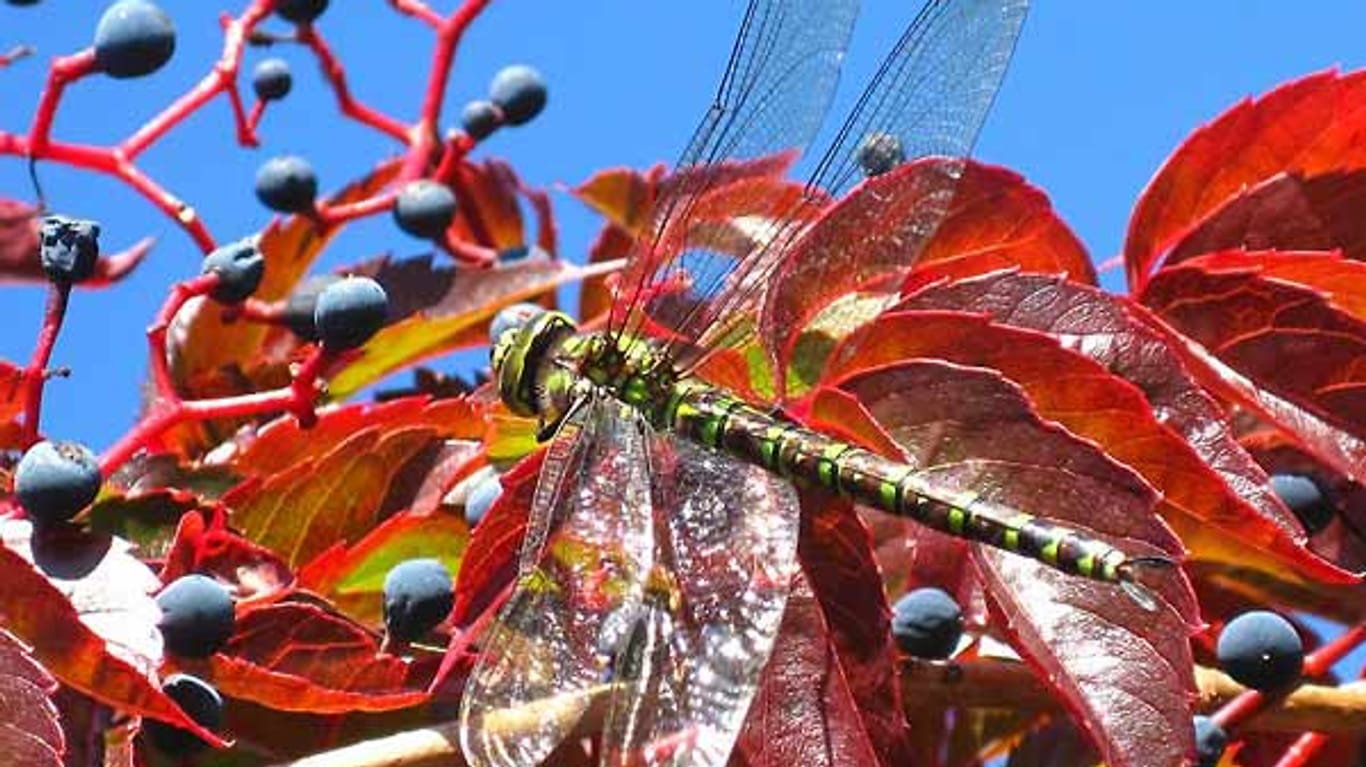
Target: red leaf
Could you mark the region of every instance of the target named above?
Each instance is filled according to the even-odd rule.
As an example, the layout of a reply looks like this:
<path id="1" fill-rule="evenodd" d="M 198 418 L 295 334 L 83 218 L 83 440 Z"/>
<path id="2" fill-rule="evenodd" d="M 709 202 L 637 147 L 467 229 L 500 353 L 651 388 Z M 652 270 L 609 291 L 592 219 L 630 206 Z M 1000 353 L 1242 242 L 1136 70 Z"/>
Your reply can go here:
<path id="1" fill-rule="evenodd" d="M 836 651 L 838 668 L 857 708 L 858 718 L 849 723 L 851 732 L 867 738 L 882 764 L 905 764 L 909 756 L 906 725 L 897 670 L 898 652 L 891 638 L 890 613 L 881 576 L 873 555 L 871 536 L 850 504 L 821 494 L 815 498 L 804 498 L 799 554 L 804 573 L 823 613 L 826 630 L 823 634 Z M 821 720 L 824 727 L 835 726 L 827 720 Z M 836 759 L 833 764 L 847 763 Z"/>
<path id="2" fill-rule="evenodd" d="M 1134 469 L 1163 494 L 1161 513 L 1198 557 L 1244 566 L 1248 565 L 1248 549 L 1272 556 L 1309 578 L 1350 584 L 1358 579 L 1329 565 L 1306 548 L 1307 539 L 1298 524 L 1279 516 L 1267 518 L 1222 479 L 1184 439 L 1157 420 L 1141 391 L 1094 360 L 1060 346 L 1057 340 L 1043 333 L 995 324 L 983 316 L 941 311 L 914 311 L 885 314 L 834 354 L 826 373 L 834 380 L 853 371 L 890 364 L 902 359 L 929 358 L 997 370 L 1023 388 L 1040 414 L 1060 424 L 1076 435 L 1093 441 L 1111 457 Z"/>
<path id="3" fill-rule="evenodd" d="M 1065 273 L 1078 280 L 1094 283 L 1095 275 L 1085 248 L 1053 211 L 1046 196 L 1015 173 L 999 167 L 967 163 L 943 221 L 925 241 L 927 195 L 941 189 L 943 174 L 958 172 L 958 165 L 927 157 L 866 181 L 825 212 L 785 259 L 768 292 L 762 332 L 766 347 L 786 363 L 798 338 L 811 319 L 835 299 L 887 277 L 901 277 L 913 269 L 920 274 L 965 276 L 1015 265 L 1027 271 Z"/>
<path id="4" fill-rule="evenodd" d="M 232 509 L 232 524 L 248 538 L 275 551 L 291 568 L 305 563 L 335 543 L 358 540 L 392 510 L 386 504 L 390 489 L 410 461 L 457 429 L 469 427 L 459 419 L 468 417 L 469 409 L 461 400 L 432 402 L 419 398 L 370 408 L 344 409 L 336 424 L 325 430 L 318 446 L 325 452 L 300 454 L 297 449 L 311 443 L 307 437 L 291 441 L 291 435 L 298 436 L 297 427 L 284 423 L 279 438 L 273 438 L 260 449 L 268 466 L 273 460 L 289 467 L 242 483 L 224 495 L 222 501 Z M 338 429 L 349 425 L 349 434 Z M 280 458 L 269 457 L 273 450 Z"/>
<path id="5" fill-rule="evenodd" d="M 1254 262 L 1260 254 L 1252 254 L 1253 263 L 1191 262 L 1164 270 L 1153 277 L 1138 298 L 1167 322 L 1259 387 L 1304 409 L 1357 440 L 1366 439 L 1366 321 L 1339 310 L 1320 292 L 1263 274 Z"/>
<path id="6" fill-rule="evenodd" d="M 533 192 L 526 191 L 512 166 L 502 160 L 492 158 L 479 162 L 463 162 L 454 164 L 450 182 L 457 196 L 457 216 L 451 226 L 450 234 L 458 240 L 483 245 L 502 252 L 527 246 L 528 241 L 523 224 L 519 197 L 525 195 L 534 206 L 537 202 Z M 550 235 L 548 252 L 554 252 L 553 233 L 546 230 L 547 216 L 541 215 L 542 236 Z"/>
<path id="7" fill-rule="evenodd" d="M 313 460 L 325 455 L 363 430 L 397 430 L 420 426 L 438 429 L 441 436 L 475 439 L 482 435 L 482 427 L 473 406 L 465 399 L 433 400 L 424 396 L 402 398 L 383 403 L 355 403 L 323 411 L 313 426 L 303 429 L 293 417 L 280 418 L 265 425 L 233 456 L 230 465 L 243 476 L 266 476 L 286 470 L 302 461 Z"/>
<path id="8" fill-rule="evenodd" d="M 495 607 L 494 603 L 516 576 L 520 551 L 545 451 L 538 451 L 520 462 L 500 478 L 503 492 L 474 529 L 456 578 L 455 599 L 450 622 L 458 629 L 468 628 L 488 610 Z"/>
<path id="9" fill-rule="evenodd" d="M 271 550 L 256 544 L 227 529 L 221 516 L 207 523 L 199 511 L 191 511 L 182 516 L 160 577 L 165 584 L 187 574 L 196 573 L 212 576 L 230 587 L 239 600 L 268 600 L 283 595 L 294 587 L 295 577 L 289 567 Z"/>
<path id="10" fill-rule="evenodd" d="M 35 662 L 24 645 L 6 631 L 0 630 L 0 751 L 10 763 L 27 767 L 61 767 L 66 749 L 64 736 L 58 720 L 58 711 L 51 698 L 58 688 L 57 682 L 39 663 Z"/>
<path id="11" fill-rule="evenodd" d="M 325 714 L 390 711 L 427 702 L 425 668 L 391 655 L 380 654 L 377 640 L 365 630 L 343 618 L 308 604 L 282 603 L 250 610 L 238 616 L 235 634 L 226 646 L 206 662 L 186 664 L 226 695 L 279 710 Z"/>
<path id="12" fill-rule="evenodd" d="M 1129 285 L 1138 292 L 1160 265 L 1165 252 L 1231 198 L 1278 175 L 1288 173 L 1310 177 L 1333 171 L 1352 171 L 1366 166 L 1366 144 L 1359 140 L 1366 116 L 1361 104 L 1366 96 L 1366 71 L 1343 75 L 1333 71 L 1311 75 L 1280 87 L 1254 101 L 1245 100 L 1197 131 L 1170 157 L 1145 190 L 1132 216 L 1124 250 Z"/>
<path id="13" fill-rule="evenodd" d="M 829 627 L 805 575 L 795 576 L 780 630 L 736 747 L 736 754 L 744 758 L 747 767 L 790 767 L 794 765 L 866 765 L 883 764 L 865 728 L 860 724 L 860 712 L 836 650 L 828 638 Z"/>
<path id="14" fill-rule="evenodd" d="M 1085 442 L 1039 419 L 1021 391 L 992 371 L 920 359 L 881 367 L 843 379 L 839 386 L 855 395 L 904 450 L 908 461 L 949 492 L 976 492 L 982 499 L 1008 508 L 1037 512 L 1113 542 L 1132 556 L 1155 555 L 1179 561 L 1182 546 L 1153 511 L 1158 497 L 1141 478 Z M 1013 645 L 1080 717 L 1112 765 L 1180 765 L 1191 744 L 1189 700 L 1194 690 L 1187 627 L 1198 624 L 1196 603 L 1183 574 L 1177 569 L 1148 580 L 1163 602 L 1156 611 L 1147 612 L 1112 586 L 1064 575 L 1026 559 L 973 545 L 988 595 L 1008 624 Z M 1118 660 L 1099 664 L 1097 658 Z"/>
<path id="15" fill-rule="evenodd" d="M 1137 303 L 1059 278 L 1004 272 L 923 289 L 906 298 L 899 308 L 985 313 L 1001 324 L 1048 333 L 1067 347 L 1095 360 L 1108 371 L 1134 384 L 1144 395 L 1158 420 L 1183 438 L 1219 476 L 1262 516 L 1293 534 L 1300 529 L 1297 521 L 1269 489 L 1267 475 L 1237 441 L 1232 427 L 1220 405 L 1207 394 L 1188 369 L 1182 347 L 1163 326 Z"/>
<path id="16" fill-rule="evenodd" d="M 1293 174 L 1278 175 L 1238 194 L 1208 216 L 1175 246 L 1165 260 L 1165 265 L 1173 265 L 1202 254 L 1234 249 L 1296 251 L 1341 249 L 1352 259 L 1366 260 L 1366 230 L 1358 213 L 1366 202 L 1366 171 L 1354 170 L 1346 172 L 1329 172 L 1310 177 Z"/>
<path id="17" fill-rule="evenodd" d="M 1194 749 L 1190 704 L 1196 694 L 1187 623 L 1176 611 L 1165 607 L 1149 613 L 1131 600 L 1084 587 L 1077 579 L 1020 557 L 982 547 L 975 547 L 975 558 L 985 583 L 988 602 L 1010 635 L 1012 646 L 1042 674 L 1097 743 L 1108 765 L 1115 767 L 1179 767 L 1188 764 L 1184 756 Z"/>
<path id="18" fill-rule="evenodd" d="M 152 679 L 153 670 L 160 657 L 160 637 L 155 625 L 159 616 L 148 593 L 157 586 L 151 572 L 111 542 L 107 557 L 86 548 L 51 560 L 40 552 L 42 561 L 71 575 L 80 570 L 100 574 L 98 581 L 79 586 L 68 582 L 66 587 L 75 591 L 119 592 L 118 597 L 75 597 L 86 610 L 106 610 L 120 601 L 150 605 L 150 613 L 129 614 L 129 610 L 115 607 L 108 617 L 95 612 L 82 615 L 64 592 L 32 564 L 27 522 L 10 520 L 4 526 L 5 545 L 0 547 L 0 615 L 5 615 L 5 628 L 33 649 L 32 656 L 63 683 L 125 713 L 155 718 L 188 730 L 212 744 L 223 745 L 221 740 L 189 719 Z M 156 640 L 155 656 L 141 655 L 129 659 L 146 638 Z M 123 636 L 118 645 L 111 645 L 89 623 Z M 109 627 L 108 618 L 128 625 Z"/>

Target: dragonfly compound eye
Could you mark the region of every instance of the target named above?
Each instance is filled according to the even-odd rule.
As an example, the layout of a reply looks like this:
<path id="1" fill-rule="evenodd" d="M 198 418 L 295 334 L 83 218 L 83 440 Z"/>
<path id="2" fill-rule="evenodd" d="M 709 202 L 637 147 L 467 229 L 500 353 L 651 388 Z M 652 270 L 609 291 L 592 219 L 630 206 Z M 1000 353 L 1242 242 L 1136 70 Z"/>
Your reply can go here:
<path id="1" fill-rule="evenodd" d="M 542 398 L 547 380 L 553 372 L 553 361 L 563 342 L 574 335 L 576 327 L 572 320 L 562 313 L 546 311 L 531 317 L 524 322 L 503 328 L 493 350 L 492 363 L 500 397 L 506 406 L 515 414 L 527 417 L 542 415 L 544 410 Z"/>

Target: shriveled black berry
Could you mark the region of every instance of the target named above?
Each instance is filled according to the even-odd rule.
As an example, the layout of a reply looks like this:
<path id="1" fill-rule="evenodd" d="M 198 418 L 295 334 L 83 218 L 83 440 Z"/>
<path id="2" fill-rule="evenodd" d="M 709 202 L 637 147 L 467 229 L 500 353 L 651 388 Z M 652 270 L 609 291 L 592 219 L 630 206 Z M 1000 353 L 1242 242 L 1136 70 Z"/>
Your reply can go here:
<path id="1" fill-rule="evenodd" d="M 194 722 L 210 730 L 215 730 L 221 726 L 223 718 L 223 700 L 215 688 L 199 678 L 186 674 L 173 674 L 163 683 L 162 691 L 178 704 Z M 200 752 L 208 745 L 198 737 L 187 731 L 147 717 L 143 721 L 142 732 L 155 748 L 170 757 L 188 757 Z"/>
<path id="2" fill-rule="evenodd" d="M 914 657 L 933 659 L 948 658 L 956 648 L 963 631 L 963 619 L 960 607 L 952 597 L 940 588 L 919 588 L 903 596 L 893 605 L 892 626 L 893 637 L 902 651 Z"/>
<path id="3" fill-rule="evenodd" d="M 253 70 L 253 88 L 258 98 L 263 101 L 267 101 L 283 99 L 290 91 L 292 87 L 292 75 L 289 65 L 285 60 L 278 58 L 270 58 L 260 61 Z"/>
<path id="4" fill-rule="evenodd" d="M 253 294 L 259 286 L 265 271 L 265 259 L 258 247 L 255 238 L 248 238 L 237 242 L 222 246 L 211 252 L 202 262 L 201 273 L 206 274 L 213 272 L 219 274 L 219 282 L 211 293 L 212 299 L 227 304 L 240 303 Z"/>
<path id="5" fill-rule="evenodd" d="M 902 141 L 895 135 L 884 133 L 872 133 L 865 137 L 858 147 L 856 157 L 858 163 L 868 177 L 881 175 L 890 171 L 906 160 Z"/>
<path id="6" fill-rule="evenodd" d="M 465 132 L 472 138 L 476 140 L 482 140 L 496 131 L 503 124 L 503 113 L 492 101 L 476 100 L 467 104 L 462 111 L 462 126 Z"/>
<path id="7" fill-rule="evenodd" d="M 332 284 L 323 289 L 318 296 L 314 316 L 314 323 L 320 340 L 324 347 L 339 350 L 351 349 L 362 345 L 385 325 L 388 313 L 388 299 L 384 289 L 375 281 L 367 277 L 348 277 Z"/>
<path id="8" fill-rule="evenodd" d="M 457 205 L 454 193 L 446 186 L 434 181 L 423 179 L 408 183 L 397 194 L 393 210 L 394 220 L 403 231 L 413 236 L 433 240 L 443 235 L 454 219 Z"/>
<path id="9" fill-rule="evenodd" d="M 1197 715 L 1194 719 L 1194 724 L 1197 762 L 1195 767 L 1216 767 L 1228 743 L 1228 736 L 1224 729 L 1207 716 Z"/>
<path id="10" fill-rule="evenodd" d="M 328 8 L 329 0 L 278 0 L 275 6 L 276 13 L 286 20 L 298 24 L 312 23 Z"/>
<path id="11" fill-rule="evenodd" d="M 156 600 L 163 614 L 159 626 L 168 650 L 175 655 L 192 658 L 204 658 L 210 656 L 224 645 L 233 633 L 235 621 L 233 600 L 225 587 L 212 578 L 197 573 L 178 578 L 159 593 Z"/>
<path id="12" fill-rule="evenodd" d="M 174 25 L 169 15 L 156 5 L 146 0 L 119 0 L 106 10 L 97 24 L 94 41 L 95 60 L 98 68 L 112 77 L 120 79 L 134 78 L 153 73 L 169 61 L 175 50 L 176 38 Z"/>
<path id="13" fill-rule="evenodd" d="M 1236 681 L 1250 688 L 1265 691 L 1274 691 L 1293 685 L 1301 676 L 1304 654 L 1302 641 L 1292 624 L 1280 615 L 1269 611 L 1256 610 L 1241 614 L 1225 625 L 1217 641 L 1216 652 L 1221 668 Z"/>
<path id="14" fill-rule="evenodd" d="M 259 168 L 255 180 L 255 191 L 258 198 L 267 208 L 282 213 L 298 213 L 308 210 L 313 206 L 318 187 L 317 178 L 310 164 L 303 158 L 296 156 L 281 156 L 269 160 Z"/>
<path id="15" fill-rule="evenodd" d="M 437 559 L 414 559 L 401 563 L 389 571 L 384 583 L 384 617 L 389 636 L 398 641 L 412 641 L 427 633 L 447 617 L 453 606 L 453 587 L 450 572 Z"/>
<path id="16" fill-rule="evenodd" d="M 54 215 L 44 218 L 40 228 L 40 260 L 44 273 L 54 282 L 79 283 L 93 275 L 98 259 L 100 226 L 97 222 Z"/>
<path id="17" fill-rule="evenodd" d="M 547 103 L 547 87 L 544 79 L 538 71 L 526 65 L 515 65 L 504 68 L 497 73 L 491 83 L 489 93 L 491 102 L 501 109 L 504 122 L 510 125 L 522 125 L 533 119 L 540 113 Z"/>
<path id="18" fill-rule="evenodd" d="M 15 494 L 25 511 L 35 524 L 51 524 L 69 520 L 92 502 L 98 494 L 102 484 L 101 474 L 96 456 L 86 446 L 73 442 L 59 442 L 41 441 L 30 447 L 21 458 L 15 470 L 14 482 Z"/>
<path id="19" fill-rule="evenodd" d="M 465 518 L 470 527 L 476 526 L 502 494 L 503 489 L 499 479 L 496 475 L 485 478 L 473 487 L 467 497 L 465 507 Z"/>
<path id="20" fill-rule="evenodd" d="M 1269 477 L 1272 490 L 1296 516 L 1310 533 L 1315 533 L 1324 529 L 1334 519 L 1336 512 L 1332 503 L 1315 480 L 1310 476 L 1295 474 L 1274 474 Z"/>
<path id="21" fill-rule="evenodd" d="M 507 330 L 520 328 L 546 311 L 544 307 L 531 303 L 516 303 L 503 308 L 494 317 L 490 324 L 489 335 L 491 343 L 497 343 Z"/>

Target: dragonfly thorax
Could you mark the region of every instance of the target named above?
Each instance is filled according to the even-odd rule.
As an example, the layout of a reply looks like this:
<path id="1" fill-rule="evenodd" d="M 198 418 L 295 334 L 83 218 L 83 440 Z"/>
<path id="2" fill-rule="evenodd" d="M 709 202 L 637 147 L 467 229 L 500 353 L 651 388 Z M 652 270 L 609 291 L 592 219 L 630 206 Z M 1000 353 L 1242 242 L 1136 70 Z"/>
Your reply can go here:
<path id="1" fill-rule="evenodd" d="M 494 345 L 492 356 L 493 373 L 502 402 L 516 415 L 539 418 L 542 434 L 551 435 L 576 401 L 594 387 L 605 389 L 617 398 L 652 415 L 655 404 L 666 398 L 677 377 L 664 354 L 648 341 L 611 334 L 579 335 L 572 319 L 560 312 L 546 312 L 504 332 Z"/>

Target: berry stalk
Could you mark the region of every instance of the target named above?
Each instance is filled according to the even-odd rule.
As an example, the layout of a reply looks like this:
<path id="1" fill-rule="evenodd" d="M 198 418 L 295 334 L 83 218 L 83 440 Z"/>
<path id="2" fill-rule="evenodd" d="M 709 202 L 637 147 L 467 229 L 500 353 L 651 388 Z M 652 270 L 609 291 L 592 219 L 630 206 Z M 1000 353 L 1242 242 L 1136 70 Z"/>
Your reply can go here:
<path id="1" fill-rule="evenodd" d="M 24 372 L 25 389 L 22 446 L 26 448 L 38 441 L 40 414 L 45 383 L 49 373 L 49 363 L 68 307 L 71 285 L 67 282 L 52 282 L 49 287 L 43 322 L 37 337 L 34 352 Z"/>

